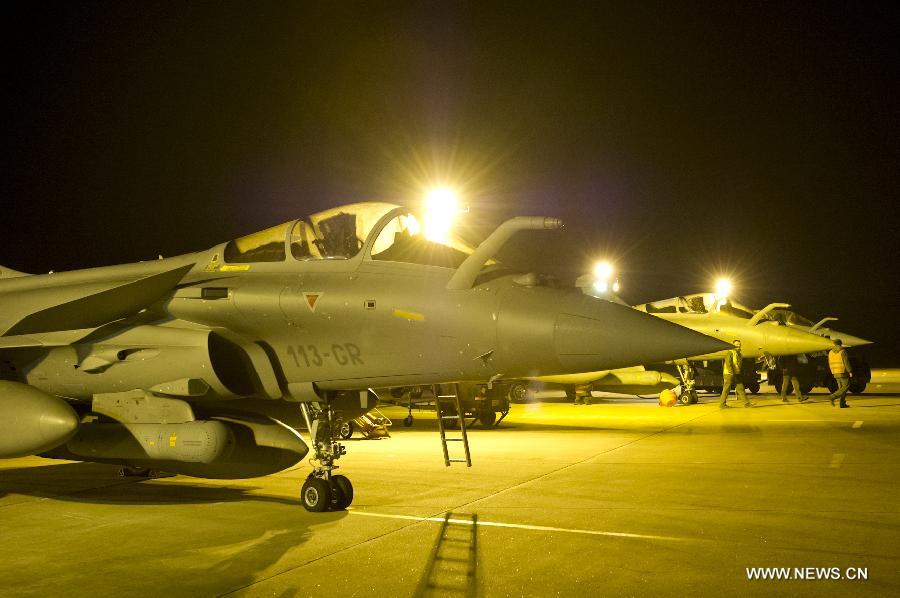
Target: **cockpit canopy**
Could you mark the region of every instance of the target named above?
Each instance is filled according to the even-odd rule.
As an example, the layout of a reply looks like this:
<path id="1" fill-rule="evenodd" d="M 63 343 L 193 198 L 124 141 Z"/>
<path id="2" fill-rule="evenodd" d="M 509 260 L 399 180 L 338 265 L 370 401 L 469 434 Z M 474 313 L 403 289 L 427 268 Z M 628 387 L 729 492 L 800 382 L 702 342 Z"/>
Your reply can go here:
<path id="1" fill-rule="evenodd" d="M 370 252 L 372 260 L 402 262 L 456 268 L 472 253 L 473 247 L 454 234 L 444 235 L 439 238 L 426 236 L 427 221 L 409 212 L 400 212 L 381 227 L 375 227 L 388 213 L 400 207 L 394 204 L 379 202 L 364 202 L 334 208 L 313 214 L 309 218 L 289 222 L 233 240 L 225 246 L 223 258 L 228 263 L 282 262 L 289 258 L 301 261 L 351 259 L 360 253 L 370 236 L 375 235 Z"/>
<path id="2" fill-rule="evenodd" d="M 784 309 L 773 309 L 770 313 L 771 318 L 781 323 L 788 325 L 795 325 L 807 327 L 811 327 L 815 324 L 808 319 L 792 311 Z"/>
<path id="3" fill-rule="evenodd" d="M 754 310 L 729 298 L 722 298 L 714 293 L 698 293 L 634 306 L 636 309 L 649 313 L 676 313 L 689 314 L 724 313 L 748 320 L 754 316 Z"/>

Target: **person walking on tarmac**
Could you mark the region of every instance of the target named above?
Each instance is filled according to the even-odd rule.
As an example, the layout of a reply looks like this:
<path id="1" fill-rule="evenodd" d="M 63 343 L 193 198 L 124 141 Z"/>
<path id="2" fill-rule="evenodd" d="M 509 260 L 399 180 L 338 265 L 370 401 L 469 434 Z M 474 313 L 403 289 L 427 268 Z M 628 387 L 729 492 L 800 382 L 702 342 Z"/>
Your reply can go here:
<path id="1" fill-rule="evenodd" d="M 797 357 L 794 355 L 778 356 L 778 364 L 781 368 L 782 380 L 780 391 L 780 395 L 783 402 L 787 402 L 787 395 L 789 386 L 793 386 L 793 393 L 799 402 L 805 402 L 809 397 L 801 394 L 800 385 L 798 376 L 799 364 Z"/>
<path id="2" fill-rule="evenodd" d="M 733 340 L 734 348 L 728 351 L 723 362 L 723 380 L 722 393 L 720 398 L 719 407 L 723 409 L 729 406 L 725 403 L 733 383 L 737 397 L 742 400 L 745 407 L 751 407 L 752 405 L 746 395 L 741 374 L 742 357 L 741 352 L 741 341 L 737 339 Z"/>
<path id="3" fill-rule="evenodd" d="M 573 404 L 577 405 L 581 404 L 586 405 L 592 405 L 592 397 L 591 393 L 592 387 L 591 383 L 586 385 L 580 385 L 575 387 L 574 394 L 575 396 Z"/>
<path id="4" fill-rule="evenodd" d="M 828 353 L 828 361 L 830 370 L 838 385 L 838 389 L 828 396 L 833 407 L 835 404 L 835 399 L 839 399 L 839 404 L 840 408 L 848 408 L 846 401 L 846 397 L 849 387 L 849 381 L 852 373 L 846 349 L 842 347 L 842 343 L 841 339 L 834 339 L 832 348 Z"/>

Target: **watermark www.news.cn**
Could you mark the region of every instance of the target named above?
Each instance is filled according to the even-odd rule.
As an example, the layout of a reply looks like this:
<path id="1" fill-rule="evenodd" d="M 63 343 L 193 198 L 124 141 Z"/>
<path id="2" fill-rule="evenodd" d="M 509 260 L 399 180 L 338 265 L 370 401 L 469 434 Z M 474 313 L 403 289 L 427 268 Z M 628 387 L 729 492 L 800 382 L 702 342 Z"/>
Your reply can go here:
<path id="1" fill-rule="evenodd" d="M 748 580 L 841 580 L 864 581 L 868 579 L 868 568 L 852 567 L 841 568 L 835 567 L 747 567 L 746 572 Z"/>

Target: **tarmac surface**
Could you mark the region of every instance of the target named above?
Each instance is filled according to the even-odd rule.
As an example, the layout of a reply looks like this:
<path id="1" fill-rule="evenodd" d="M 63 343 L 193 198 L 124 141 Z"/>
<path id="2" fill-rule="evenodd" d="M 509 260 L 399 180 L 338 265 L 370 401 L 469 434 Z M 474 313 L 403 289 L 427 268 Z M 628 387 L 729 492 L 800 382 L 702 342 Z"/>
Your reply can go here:
<path id="1" fill-rule="evenodd" d="M 417 412 L 413 428 L 402 428 L 403 408 L 384 409 L 395 422 L 390 439 L 350 441 L 340 471 L 351 478 L 357 494 L 350 511 L 308 514 L 298 502 L 299 487 L 310 469 L 307 464 L 264 478 L 230 481 L 203 480 L 180 476 L 142 481 L 118 478 L 117 467 L 29 458 L 0 461 L 0 596 L 415 596 L 546 596 L 751 595 L 900 596 L 900 394 L 850 397 L 851 409 L 833 409 L 821 394 L 805 404 L 783 403 L 773 395 L 755 396 L 756 408 L 719 410 L 710 395 L 691 407 L 660 408 L 654 401 L 614 400 L 583 407 L 552 401 L 516 406 L 498 429 L 469 428 L 473 465 L 444 466 L 433 413 Z M 749 580 L 748 567 L 785 567 L 815 577 L 819 567 L 845 579 Z"/>

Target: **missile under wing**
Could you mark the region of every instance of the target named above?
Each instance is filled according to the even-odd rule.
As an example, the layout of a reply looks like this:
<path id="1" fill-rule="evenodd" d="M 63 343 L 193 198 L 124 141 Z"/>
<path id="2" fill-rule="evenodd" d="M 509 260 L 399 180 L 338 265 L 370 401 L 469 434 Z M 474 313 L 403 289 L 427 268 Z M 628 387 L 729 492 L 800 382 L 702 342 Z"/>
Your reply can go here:
<path id="1" fill-rule="evenodd" d="M 340 423 L 362 414 L 375 403 L 373 388 L 600 370 L 718 351 L 722 342 L 620 305 L 597 301 L 578 292 L 543 286 L 535 278 L 507 271 L 491 259 L 503 242 L 519 230 L 559 228 L 558 219 L 517 217 L 504 223 L 475 249 L 457 237 L 430 237 L 423 217 L 389 203 L 359 203 L 317 213 L 195 253 L 148 262 L 41 275 L 3 274 L 0 278 L 0 439 L 0 458 L 38 452 L 44 456 L 123 465 L 130 474 L 155 469 L 194 476 L 222 478 L 260 476 L 292 466 L 311 451 L 316 463 L 300 494 L 308 510 L 344 509 L 354 494 L 349 479 L 332 471 L 345 449 L 337 440 Z M 309 446 L 296 430 L 306 424 Z"/>

